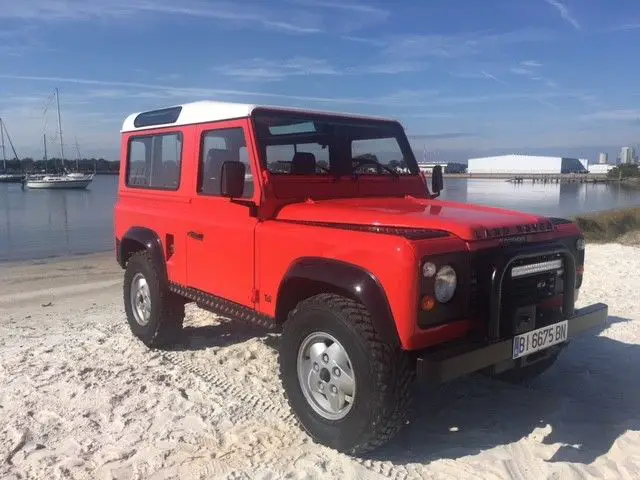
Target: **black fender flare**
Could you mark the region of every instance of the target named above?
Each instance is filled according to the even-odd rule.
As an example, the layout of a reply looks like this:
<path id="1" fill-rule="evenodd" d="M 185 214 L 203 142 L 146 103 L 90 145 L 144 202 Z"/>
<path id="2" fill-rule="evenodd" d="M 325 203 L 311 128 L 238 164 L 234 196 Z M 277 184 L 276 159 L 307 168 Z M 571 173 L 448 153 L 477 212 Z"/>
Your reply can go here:
<path id="1" fill-rule="evenodd" d="M 282 297 L 288 286 L 298 280 L 317 282 L 330 285 L 341 291 L 347 292 L 349 296 L 361 302 L 369 311 L 376 331 L 386 343 L 396 346 L 401 344 L 395 321 L 384 289 L 376 277 L 370 272 L 356 265 L 337 260 L 318 257 L 304 257 L 297 260 L 289 269 L 281 282 L 278 292 L 276 312 L 280 309 Z"/>
<path id="2" fill-rule="evenodd" d="M 162 277 L 161 280 L 166 283 L 168 280 L 163 246 L 159 236 L 155 231 L 145 227 L 131 227 L 117 243 L 117 258 L 118 262 L 122 268 L 126 268 L 126 262 L 130 253 L 132 248 L 132 244 L 140 244 L 148 252 L 158 268 L 159 272 Z"/>

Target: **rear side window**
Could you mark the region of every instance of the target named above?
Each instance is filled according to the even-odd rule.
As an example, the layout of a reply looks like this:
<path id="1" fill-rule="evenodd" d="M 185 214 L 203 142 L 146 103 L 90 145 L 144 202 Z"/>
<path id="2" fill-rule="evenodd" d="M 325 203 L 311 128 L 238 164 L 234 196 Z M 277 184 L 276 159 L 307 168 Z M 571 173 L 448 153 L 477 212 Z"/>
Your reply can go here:
<path id="1" fill-rule="evenodd" d="M 182 134 L 178 132 L 158 135 L 150 135 L 131 138 L 129 143 L 127 185 L 136 188 L 145 188 L 163 190 L 177 190 L 179 186 L 182 160 Z"/>

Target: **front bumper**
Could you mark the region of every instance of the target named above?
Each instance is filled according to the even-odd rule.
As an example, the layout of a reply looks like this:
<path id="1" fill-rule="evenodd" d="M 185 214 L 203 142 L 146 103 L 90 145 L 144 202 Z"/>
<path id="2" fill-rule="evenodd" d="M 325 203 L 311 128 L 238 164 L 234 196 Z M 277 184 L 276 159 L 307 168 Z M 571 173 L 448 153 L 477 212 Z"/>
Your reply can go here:
<path id="1" fill-rule="evenodd" d="M 431 383 L 442 383 L 475 372 L 489 368 L 504 370 L 513 367 L 518 360 L 512 360 L 513 344 L 513 337 L 496 343 L 472 344 L 467 342 L 453 345 L 444 346 L 436 350 L 432 350 L 419 354 L 417 358 L 417 376 L 419 380 Z M 574 311 L 568 320 L 568 327 L 567 340 L 579 335 L 588 330 L 606 325 L 608 316 L 608 306 L 602 303 L 598 303 Z M 547 353 L 557 350 L 558 346 L 540 351 L 540 354 Z M 531 355 L 539 356 L 538 352 Z"/>

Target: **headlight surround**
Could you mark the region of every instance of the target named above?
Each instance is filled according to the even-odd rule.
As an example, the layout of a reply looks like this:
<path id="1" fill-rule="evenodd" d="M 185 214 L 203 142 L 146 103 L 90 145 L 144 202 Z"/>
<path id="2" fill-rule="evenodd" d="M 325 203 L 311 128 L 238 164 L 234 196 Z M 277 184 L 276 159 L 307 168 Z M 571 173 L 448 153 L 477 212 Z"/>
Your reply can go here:
<path id="1" fill-rule="evenodd" d="M 443 265 L 438 271 L 435 277 L 435 282 L 434 291 L 436 299 L 441 303 L 447 303 L 452 299 L 455 293 L 457 285 L 457 276 L 455 270 L 449 265 Z"/>

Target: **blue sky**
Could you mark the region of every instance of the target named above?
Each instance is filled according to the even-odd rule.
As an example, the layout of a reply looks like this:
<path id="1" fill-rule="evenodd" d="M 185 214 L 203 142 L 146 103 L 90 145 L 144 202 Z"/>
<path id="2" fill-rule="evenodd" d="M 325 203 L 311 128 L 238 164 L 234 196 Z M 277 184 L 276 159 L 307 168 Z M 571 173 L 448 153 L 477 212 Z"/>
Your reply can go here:
<path id="1" fill-rule="evenodd" d="M 468 155 L 505 152 L 534 152 L 595 157 L 600 149 L 615 157 L 620 146 L 640 142 L 639 70 L 634 48 L 640 36 L 640 4 L 635 0 L 374 0 L 266 0 L 262 1 L 170 0 L 0 0 L 0 111 L 20 156 L 42 156 L 42 133 L 47 131 L 53 155 L 57 153 L 55 111 L 51 106 L 44 112 L 54 86 L 60 89 L 65 148 L 73 154 L 76 137 L 83 155 L 117 159 L 120 126 L 127 113 L 201 99 L 295 106 L 390 116 L 400 119 L 420 155 L 425 147 L 434 159 L 465 160 Z"/>

